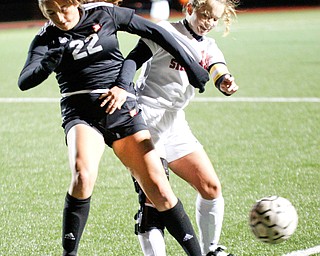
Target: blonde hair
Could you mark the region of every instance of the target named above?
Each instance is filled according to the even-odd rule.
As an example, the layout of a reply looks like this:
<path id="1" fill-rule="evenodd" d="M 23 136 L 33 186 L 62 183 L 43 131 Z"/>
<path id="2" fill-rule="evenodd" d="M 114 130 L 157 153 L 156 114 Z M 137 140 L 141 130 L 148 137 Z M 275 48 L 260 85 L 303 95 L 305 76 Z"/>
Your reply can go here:
<path id="1" fill-rule="evenodd" d="M 232 22 L 236 17 L 236 8 L 238 5 L 240 1 L 241 0 L 215 0 L 213 1 L 217 1 L 225 5 L 225 10 L 222 19 L 224 23 L 225 27 L 224 36 L 228 34 L 230 31 L 230 27 Z M 191 4 L 193 9 L 196 10 L 197 10 L 203 6 L 203 5 L 207 4 L 209 0 L 189 0 L 185 6 L 184 7 L 184 11 L 186 11 L 186 8 L 185 8 L 187 4 Z"/>

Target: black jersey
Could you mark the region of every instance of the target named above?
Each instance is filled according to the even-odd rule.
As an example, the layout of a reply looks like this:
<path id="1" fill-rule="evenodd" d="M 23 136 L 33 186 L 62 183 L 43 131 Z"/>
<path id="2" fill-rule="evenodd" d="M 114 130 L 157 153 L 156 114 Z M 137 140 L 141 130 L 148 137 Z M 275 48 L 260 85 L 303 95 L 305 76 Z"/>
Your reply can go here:
<path id="1" fill-rule="evenodd" d="M 22 73 L 30 71 L 35 67 L 38 66 L 44 55 L 50 48 L 55 48 L 61 45 L 65 45 L 64 55 L 60 64 L 56 71 L 56 75 L 60 88 L 60 93 L 71 92 L 86 89 L 108 88 L 113 84 L 117 77 L 123 61 L 123 57 L 119 49 L 117 34 L 117 30 L 127 30 L 133 15 L 134 11 L 130 9 L 119 7 L 106 3 L 94 3 L 82 5 L 81 10 L 81 17 L 79 23 L 72 29 L 68 31 L 63 31 L 56 27 L 52 22 L 48 21 L 36 36 L 30 46 L 28 58 Z M 33 87 L 31 82 L 38 79 L 31 79 L 29 73 L 29 87 Z"/>
<path id="2" fill-rule="evenodd" d="M 187 69 L 193 72 L 189 73 L 195 77 L 196 82 L 202 86 L 208 79 L 208 74 L 203 74 L 203 70 L 199 65 L 195 65 L 195 60 L 187 54 L 167 31 L 154 23 L 134 14 L 134 10 L 102 2 L 83 4 L 80 8 L 81 17 L 79 23 L 72 29 L 67 31 L 63 31 L 58 28 L 50 21 L 41 29 L 32 42 L 28 54 L 26 63 L 20 75 L 18 83 L 21 90 L 26 90 L 36 86 L 45 80 L 50 75 L 41 67 L 41 61 L 46 53 L 50 48 L 65 47 L 62 60 L 60 64 L 55 70 L 61 93 L 75 92 L 80 90 L 103 89 L 112 87 L 115 83 L 120 71 L 123 61 L 123 57 L 120 51 L 117 36 L 117 31 L 124 31 L 144 37 L 156 42 L 175 57 Z M 121 87 L 121 83 L 116 84 Z M 123 85 L 124 88 L 129 85 Z"/>

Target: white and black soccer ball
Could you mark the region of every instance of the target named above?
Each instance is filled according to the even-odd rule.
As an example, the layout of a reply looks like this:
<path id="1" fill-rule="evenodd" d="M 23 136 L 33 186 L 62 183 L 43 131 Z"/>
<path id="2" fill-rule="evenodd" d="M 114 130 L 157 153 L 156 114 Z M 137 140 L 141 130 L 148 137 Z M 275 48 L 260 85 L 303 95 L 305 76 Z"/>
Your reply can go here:
<path id="1" fill-rule="evenodd" d="M 282 242 L 286 240 L 295 232 L 298 222 L 298 217 L 297 212 L 295 208 L 290 201 L 282 197 L 276 196 L 270 196 L 262 198 L 255 203 L 250 211 L 249 222 L 252 231 L 255 236 L 261 241 L 272 244 L 277 244 Z"/>

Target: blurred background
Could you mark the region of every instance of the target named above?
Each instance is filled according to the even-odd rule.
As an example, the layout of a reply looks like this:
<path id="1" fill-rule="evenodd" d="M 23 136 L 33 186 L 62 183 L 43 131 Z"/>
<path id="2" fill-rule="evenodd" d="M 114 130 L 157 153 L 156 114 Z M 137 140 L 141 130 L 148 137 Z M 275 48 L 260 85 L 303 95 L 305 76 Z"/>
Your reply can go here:
<path id="1" fill-rule="evenodd" d="M 16 21 L 35 20 L 43 19 L 41 14 L 37 5 L 37 0 L 0 0 L 0 22 Z M 315 6 L 320 7 L 320 0 L 241 0 L 240 4 L 238 9 L 260 8 L 273 7 L 271 8 L 290 7 Z M 141 1 L 127 0 L 123 0 L 122 6 L 130 7 L 136 9 L 137 14 L 149 14 L 150 4 L 150 0 Z M 182 10 L 181 0 L 169 0 L 172 13 L 178 13 Z"/>

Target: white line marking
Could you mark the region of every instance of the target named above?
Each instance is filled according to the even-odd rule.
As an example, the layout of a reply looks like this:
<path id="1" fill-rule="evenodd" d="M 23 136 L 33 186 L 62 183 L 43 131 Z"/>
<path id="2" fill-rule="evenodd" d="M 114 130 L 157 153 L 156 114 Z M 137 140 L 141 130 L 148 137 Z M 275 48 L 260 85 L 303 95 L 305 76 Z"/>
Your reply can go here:
<path id="1" fill-rule="evenodd" d="M 291 103 L 289 102 L 296 103 L 302 102 L 309 103 L 320 103 L 320 98 L 314 97 L 292 97 L 288 98 L 284 97 L 196 97 L 191 101 L 196 102 L 246 102 L 269 103 L 267 102 Z M 0 98 L 0 103 L 34 103 L 41 102 L 39 103 L 54 102 L 59 102 L 61 98 L 45 98 L 47 97 L 39 98 L 35 98 L 37 97 L 31 98 L 32 97 L 28 98 Z"/>
<path id="2" fill-rule="evenodd" d="M 302 97 L 301 98 L 295 97 L 291 98 L 281 97 L 197 97 L 192 100 L 192 101 L 201 102 L 285 102 L 283 103 L 290 102 L 320 102 L 320 98 Z"/>
<path id="3" fill-rule="evenodd" d="M 0 103 L 23 103 L 27 102 L 34 103 L 41 102 L 39 103 L 45 102 L 43 103 L 54 102 L 59 102 L 60 100 L 60 98 L 0 98 Z"/>
<path id="4" fill-rule="evenodd" d="M 281 255 L 284 256 L 307 256 L 315 254 L 320 253 L 320 244 L 319 246 L 315 246 L 315 247 L 304 250 L 295 251 L 287 254 Z"/>

